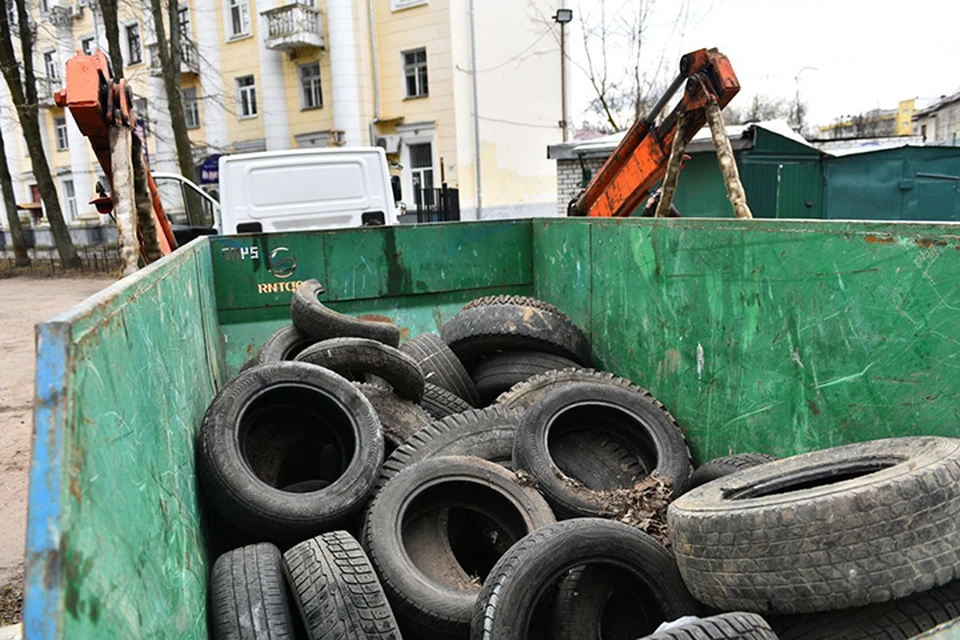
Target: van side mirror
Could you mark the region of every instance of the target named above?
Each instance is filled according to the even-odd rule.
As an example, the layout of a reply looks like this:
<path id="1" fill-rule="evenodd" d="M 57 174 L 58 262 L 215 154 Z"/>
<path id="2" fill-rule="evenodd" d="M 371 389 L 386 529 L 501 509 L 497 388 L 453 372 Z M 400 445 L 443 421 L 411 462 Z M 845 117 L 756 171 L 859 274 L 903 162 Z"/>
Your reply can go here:
<path id="1" fill-rule="evenodd" d="M 391 176 L 391 183 L 393 194 L 394 200 L 397 204 L 402 201 L 402 197 L 401 180 L 400 176 L 395 176 Z"/>

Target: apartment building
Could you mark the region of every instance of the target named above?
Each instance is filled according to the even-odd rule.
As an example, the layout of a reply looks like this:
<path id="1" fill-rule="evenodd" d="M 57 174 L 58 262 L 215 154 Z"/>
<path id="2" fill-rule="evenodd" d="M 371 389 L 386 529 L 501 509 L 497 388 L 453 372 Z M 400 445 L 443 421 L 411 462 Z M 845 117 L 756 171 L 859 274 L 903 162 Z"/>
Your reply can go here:
<path id="1" fill-rule="evenodd" d="M 177 26 L 182 35 L 181 89 L 196 166 L 214 167 L 219 154 L 312 147 L 378 145 L 385 148 L 393 169 L 401 178 L 405 202 L 413 202 L 416 189 L 438 188 L 443 183 L 458 189 L 462 219 L 555 215 L 554 169 L 542 149 L 562 139 L 559 27 L 551 18 L 563 0 L 182 0 Z M 65 61 L 75 53 L 108 49 L 98 0 L 37 0 L 32 4 L 37 25 L 36 60 L 44 141 L 65 215 L 71 226 L 102 225 L 106 222 L 88 203 L 103 173 L 69 114 L 53 104 L 53 92 L 63 84 Z M 120 3 L 120 35 L 127 80 L 131 83 L 145 127 L 150 162 L 154 171 L 176 171 L 175 153 L 148 0 Z M 0 90 L 0 116 L 18 203 L 41 229 L 44 223 L 30 164 L 5 85 Z M 215 174 L 204 171 L 207 187 L 215 191 Z"/>

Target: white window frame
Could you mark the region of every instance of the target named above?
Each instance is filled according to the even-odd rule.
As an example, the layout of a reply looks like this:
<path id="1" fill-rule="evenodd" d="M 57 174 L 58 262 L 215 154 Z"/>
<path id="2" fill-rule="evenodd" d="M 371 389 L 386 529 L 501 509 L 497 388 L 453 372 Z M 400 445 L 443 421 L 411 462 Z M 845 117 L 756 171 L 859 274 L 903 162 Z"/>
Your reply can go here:
<path id="1" fill-rule="evenodd" d="M 41 14 L 45 14 L 49 13 L 50 7 L 50 0 L 39 0 L 39 3 L 38 3 Z"/>
<path id="2" fill-rule="evenodd" d="M 98 47 L 97 46 L 97 40 L 95 35 L 88 35 L 80 38 L 79 41 L 79 47 L 78 47 L 83 55 L 93 55 Z M 84 43 L 90 43 L 89 52 L 85 50 Z"/>
<path id="3" fill-rule="evenodd" d="M 322 73 L 319 60 L 299 66 L 297 71 L 300 89 L 300 98 L 301 110 L 306 110 L 319 109 L 323 108 L 322 82 L 321 77 Z M 317 74 L 309 77 L 310 87 L 307 86 L 307 80 L 303 74 L 305 69 L 316 66 Z M 308 104 L 308 98 L 315 98 L 316 104 Z"/>
<path id="4" fill-rule="evenodd" d="M 192 31 L 191 8 L 188 6 L 179 8 L 178 13 L 178 27 L 180 30 L 181 37 L 192 41 Z M 184 20 L 184 15 L 187 18 Z"/>
<path id="5" fill-rule="evenodd" d="M 419 47 L 419 48 L 408 50 L 401 52 L 401 59 L 404 94 L 405 99 L 413 99 L 429 97 L 429 58 L 426 47 Z M 407 56 L 416 54 L 421 52 L 424 54 L 423 68 L 425 77 L 426 91 L 421 84 L 421 78 L 419 71 L 421 63 L 415 62 L 411 64 L 407 62 Z M 416 91 L 413 95 L 409 93 L 408 81 L 408 72 L 413 71 L 416 87 Z"/>
<path id="6" fill-rule="evenodd" d="M 54 81 L 60 80 L 59 61 L 58 62 L 57 52 L 54 48 L 43 52 L 42 57 L 43 55 L 45 73 L 47 78 Z"/>
<path id="7" fill-rule="evenodd" d="M 181 89 L 181 96 L 183 103 L 183 108 L 187 129 L 196 129 L 200 128 L 201 124 L 199 109 L 199 99 L 198 92 L 196 87 L 185 87 Z M 187 100 L 187 92 L 192 90 L 193 94 L 192 100 Z"/>
<path id="8" fill-rule="evenodd" d="M 401 184 L 404 202 L 412 212 L 415 205 L 411 164 L 410 145 L 430 143 L 433 157 L 434 181 L 435 188 L 441 186 L 436 178 L 439 174 L 435 123 L 411 123 L 397 126 L 397 132 L 401 137 L 400 163 L 403 167 L 401 174 Z"/>
<path id="9" fill-rule="evenodd" d="M 249 0 L 226 0 L 225 5 L 225 16 L 227 39 L 229 41 L 251 36 L 252 34 L 252 25 L 250 17 L 250 13 Z M 238 13 L 240 24 L 240 31 L 234 30 L 234 12 L 235 8 Z"/>
<path id="10" fill-rule="evenodd" d="M 63 198 L 66 204 L 66 209 L 69 215 L 70 220 L 76 220 L 79 214 L 75 184 L 71 176 L 70 178 L 61 179 L 61 184 L 63 192 Z"/>
<path id="11" fill-rule="evenodd" d="M 256 82 L 254 74 L 243 75 L 236 78 L 235 82 L 237 90 L 237 111 L 239 119 L 250 119 L 258 117 L 258 106 L 256 100 Z M 244 105 L 244 95 L 248 93 L 248 100 L 246 104 L 252 106 L 252 111 L 245 112 Z M 252 84 L 245 86 L 241 86 L 240 81 L 249 77 L 253 80 Z"/>
<path id="12" fill-rule="evenodd" d="M 133 21 L 123 25 L 123 31 L 125 63 L 128 66 L 135 66 L 144 62 L 142 31 L 139 22 Z M 133 50 L 131 46 L 130 32 L 132 28 L 136 28 L 138 60 L 134 62 L 132 56 Z"/>
<path id="13" fill-rule="evenodd" d="M 66 116 L 62 117 L 54 117 L 54 123 L 55 143 L 57 151 L 65 151 L 69 150 L 69 136 Z"/>

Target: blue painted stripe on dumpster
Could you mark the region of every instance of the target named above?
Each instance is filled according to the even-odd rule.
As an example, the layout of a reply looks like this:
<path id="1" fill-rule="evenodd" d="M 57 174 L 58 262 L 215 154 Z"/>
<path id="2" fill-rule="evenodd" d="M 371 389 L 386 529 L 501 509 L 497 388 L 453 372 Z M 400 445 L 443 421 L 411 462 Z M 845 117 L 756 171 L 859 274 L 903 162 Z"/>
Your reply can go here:
<path id="1" fill-rule="evenodd" d="M 67 399 L 66 372 L 70 339 L 70 329 L 68 323 L 52 322 L 37 326 L 37 361 L 34 418 L 35 433 L 30 477 L 27 537 L 27 566 L 24 605 L 24 637 L 34 639 L 53 639 L 57 637 L 60 615 L 58 609 L 60 581 L 60 560 L 59 556 L 63 451 L 63 428 Z"/>

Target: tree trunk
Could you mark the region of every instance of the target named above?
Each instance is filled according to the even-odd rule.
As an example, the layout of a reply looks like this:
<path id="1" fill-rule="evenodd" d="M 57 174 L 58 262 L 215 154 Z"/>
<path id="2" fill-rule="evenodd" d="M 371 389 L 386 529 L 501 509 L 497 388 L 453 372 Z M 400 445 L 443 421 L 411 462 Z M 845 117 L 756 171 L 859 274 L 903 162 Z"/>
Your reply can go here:
<path id="1" fill-rule="evenodd" d="M 23 62 L 23 85 L 20 79 L 19 68 L 11 37 L 0 38 L 0 65 L 18 114 L 30 157 L 34 175 L 62 264 L 66 267 L 79 267 L 81 263 L 63 218 L 57 193 L 49 167 L 40 134 L 36 81 L 33 66 L 33 34 L 24 0 L 15 0 L 17 10 Z M 7 12 L 0 10 L 0 33 L 10 34 Z"/>
<path id="2" fill-rule="evenodd" d="M 169 45 L 166 37 L 161 0 L 151 0 L 151 11 L 154 23 L 158 53 L 160 57 L 162 77 L 167 100 L 179 166 L 182 175 L 192 180 L 196 180 L 196 170 L 191 149 L 180 90 L 180 64 L 181 60 L 180 49 L 180 39 L 178 15 L 178 0 L 170 0 L 168 7 L 170 26 L 170 34 Z"/>
<path id="3" fill-rule="evenodd" d="M 103 16 L 105 32 L 106 33 L 111 70 L 114 79 L 118 79 L 123 77 L 123 61 L 118 22 L 117 11 L 117 0 L 100 0 L 101 12 Z"/>
<path id="4" fill-rule="evenodd" d="M 5 151 L 5 142 L 0 131 L 0 186 L 10 228 L 14 250 L 16 266 L 21 267 L 29 266 L 31 261 L 26 248 L 10 172 Z"/>

